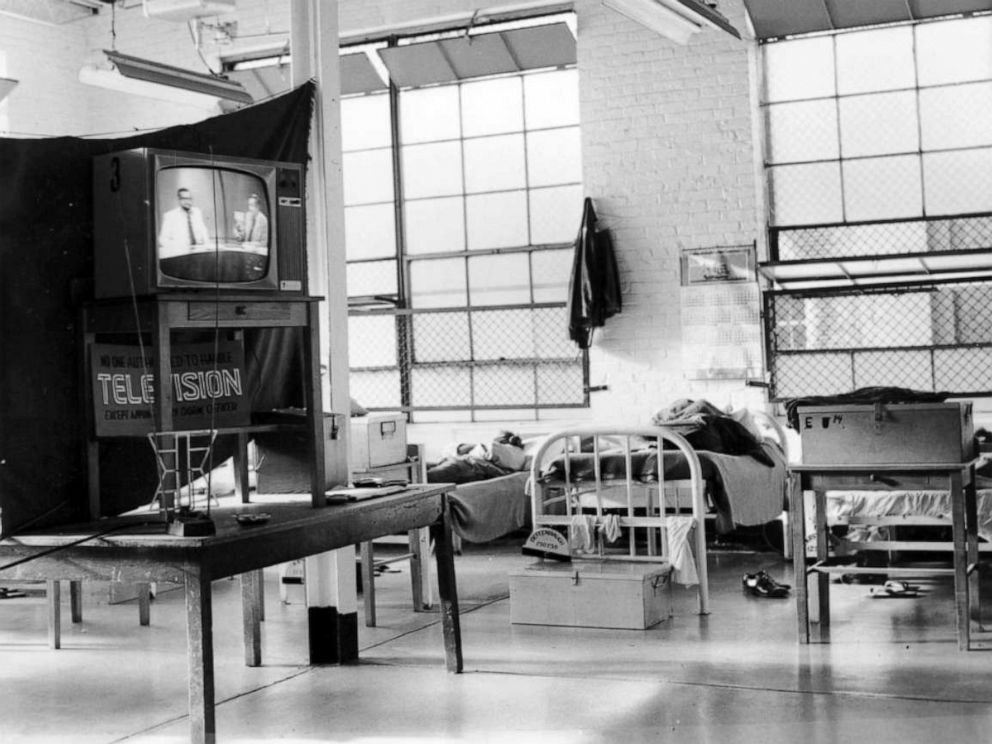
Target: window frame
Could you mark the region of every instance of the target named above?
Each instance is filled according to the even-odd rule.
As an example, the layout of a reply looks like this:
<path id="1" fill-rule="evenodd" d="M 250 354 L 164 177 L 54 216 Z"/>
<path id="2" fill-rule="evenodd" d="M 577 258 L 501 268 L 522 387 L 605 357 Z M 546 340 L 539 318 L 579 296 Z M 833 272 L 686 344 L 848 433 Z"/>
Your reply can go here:
<path id="1" fill-rule="evenodd" d="M 492 411 L 532 411 L 536 418 L 540 410 L 586 408 L 590 405 L 588 351 L 574 346 L 574 356 L 547 358 L 518 357 L 496 360 L 476 360 L 471 340 L 466 359 L 448 363 L 452 367 L 466 368 L 473 383 L 470 405 L 418 405 L 413 387 L 417 370 L 429 369 L 433 363 L 416 362 L 413 320 L 421 314 L 463 312 L 470 329 L 475 315 L 507 311 L 527 311 L 533 316 L 543 311 L 560 310 L 562 335 L 566 336 L 566 302 L 539 302 L 535 300 L 534 255 L 541 251 L 572 251 L 574 242 L 537 243 L 485 248 L 471 248 L 466 241 L 461 250 L 409 253 L 404 209 L 408 201 L 404 193 L 403 151 L 400 132 L 401 98 L 404 92 L 389 79 L 388 104 L 393 191 L 394 253 L 390 255 L 347 259 L 348 267 L 395 260 L 396 292 L 349 295 L 349 318 L 393 316 L 396 329 L 396 366 L 351 367 L 352 373 L 396 373 L 400 387 L 398 400 L 382 405 L 363 400 L 363 405 L 371 410 L 402 410 L 413 418 L 417 412 L 463 412 L 472 422 Z M 525 304 L 495 305 L 473 305 L 469 277 L 471 259 L 482 257 L 526 254 L 530 271 L 527 282 L 529 302 Z M 453 259 L 463 261 L 466 280 L 466 302 L 462 306 L 439 308 L 414 307 L 411 275 L 416 264 L 441 259 Z M 481 402 L 473 384 L 478 372 L 500 364 L 531 366 L 534 376 L 535 399 L 523 405 L 519 400 L 498 404 Z M 581 375 L 581 395 L 567 403 L 542 398 L 538 378 L 541 369 L 572 369 Z M 478 80 L 505 78 L 522 78 L 556 69 L 576 69 L 573 64 L 564 67 L 542 68 L 441 84 L 460 86 Z M 532 187 L 525 169 L 522 191 L 529 204 L 530 194 L 544 188 L 581 187 L 581 183 Z M 529 133 L 568 128 L 580 130 L 581 123 L 565 126 L 559 125 L 533 129 L 523 126 L 513 133 L 526 141 Z M 466 136 L 460 125 L 456 141 L 462 149 L 467 140 L 479 139 L 491 135 Z M 386 40 L 387 46 L 410 44 L 410 39 L 393 36 Z M 466 31 L 462 29 L 447 29 L 433 38 L 448 38 Z M 465 203 L 472 194 L 466 186 L 463 173 L 460 198 Z M 461 219 L 463 228 L 467 230 L 467 215 L 463 212 Z M 352 51 L 350 47 L 342 46 L 342 54 Z M 528 236 L 531 221 L 528 215 Z"/>

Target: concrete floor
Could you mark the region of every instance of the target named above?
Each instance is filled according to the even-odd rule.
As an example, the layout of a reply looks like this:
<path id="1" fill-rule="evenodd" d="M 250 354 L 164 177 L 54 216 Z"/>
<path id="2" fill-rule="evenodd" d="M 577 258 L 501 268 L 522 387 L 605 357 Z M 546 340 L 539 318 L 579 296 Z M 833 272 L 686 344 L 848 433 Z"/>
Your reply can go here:
<path id="1" fill-rule="evenodd" d="M 361 663 L 355 666 L 308 667 L 303 589 L 288 586 L 289 604 L 280 603 L 276 571 L 267 571 L 262 668 L 244 667 L 237 581 L 220 581 L 215 586 L 214 618 L 218 740 L 224 742 L 525 742 L 584 744 L 599 742 L 759 742 L 763 744 L 868 741 L 872 744 L 988 740 L 992 724 L 992 651 L 957 652 L 949 581 L 926 584 L 923 597 L 874 600 L 865 585 L 834 585 L 832 643 L 800 647 L 796 642 L 795 601 L 758 599 L 741 593 L 740 574 L 762 568 L 790 583 L 792 570 L 775 553 L 711 553 L 712 615 L 695 616 L 693 592 L 676 590 L 675 617 L 645 632 L 510 625 L 507 572 L 532 560 L 519 554 L 520 538 L 480 546 L 469 546 L 456 560 L 462 615 L 465 674 L 446 674 L 437 614 L 411 612 L 407 566 L 377 579 L 378 628 L 360 627 Z M 179 742 L 188 740 L 184 608 L 181 590 L 160 592 L 152 605 L 152 625 L 140 627 L 134 603 L 109 605 L 107 585 L 87 585 L 83 624 L 70 625 L 66 608 L 61 651 L 47 649 L 45 599 L 38 585 L 21 585 L 28 597 L 0 601 L 0 742 Z"/>

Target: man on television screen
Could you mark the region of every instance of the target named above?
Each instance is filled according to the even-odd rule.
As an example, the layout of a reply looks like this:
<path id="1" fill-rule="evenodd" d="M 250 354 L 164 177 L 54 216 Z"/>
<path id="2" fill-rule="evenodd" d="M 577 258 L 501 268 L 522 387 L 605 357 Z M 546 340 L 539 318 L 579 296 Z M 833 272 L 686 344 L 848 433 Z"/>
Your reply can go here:
<path id="1" fill-rule="evenodd" d="M 248 198 L 248 210 L 243 214 L 237 213 L 235 223 L 236 236 L 249 248 L 266 248 L 268 244 L 268 220 L 266 216 L 260 209 L 259 196 L 253 193 Z"/>
<path id="2" fill-rule="evenodd" d="M 208 239 L 208 233 L 201 209 L 193 205 L 193 198 L 189 188 L 182 187 L 177 190 L 178 206 L 164 213 L 158 241 L 164 255 L 175 255 L 186 250 L 195 250 L 206 246 Z"/>

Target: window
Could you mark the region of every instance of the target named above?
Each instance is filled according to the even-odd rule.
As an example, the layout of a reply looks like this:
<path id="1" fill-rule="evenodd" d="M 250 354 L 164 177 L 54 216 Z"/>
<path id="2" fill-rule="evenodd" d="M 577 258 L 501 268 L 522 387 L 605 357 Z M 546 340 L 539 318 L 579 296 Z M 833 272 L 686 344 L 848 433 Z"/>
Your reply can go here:
<path id="1" fill-rule="evenodd" d="M 771 261 L 761 267 L 781 290 L 766 294 L 766 317 L 775 398 L 841 392 L 865 386 L 888 385 L 970 394 L 991 394 L 987 359 L 992 349 L 990 333 L 974 334 L 985 317 L 992 258 L 992 47 L 992 16 L 982 16 L 881 27 L 764 44 L 764 115 Z"/>
<path id="2" fill-rule="evenodd" d="M 365 407 L 409 410 L 418 421 L 478 417 L 488 410 L 513 410 L 516 417 L 542 409 L 587 406 L 587 357 L 568 339 L 565 307 L 574 238 L 582 213 L 581 153 L 572 15 L 519 24 L 501 24 L 467 38 L 462 30 L 364 48 L 367 55 L 393 83 L 392 89 L 347 96 L 342 101 L 343 163 L 348 274 L 351 392 Z"/>

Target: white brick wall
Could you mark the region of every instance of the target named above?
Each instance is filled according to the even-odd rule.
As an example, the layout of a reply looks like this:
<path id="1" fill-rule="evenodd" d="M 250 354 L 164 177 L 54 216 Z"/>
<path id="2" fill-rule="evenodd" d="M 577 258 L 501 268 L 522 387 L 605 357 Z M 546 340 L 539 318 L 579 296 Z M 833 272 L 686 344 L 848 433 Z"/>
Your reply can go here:
<path id="1" fill-rule="evenodd" d="M 601 222 L 613 231 L 624 293 L 624 311 L 596 333 L 591 357 L 593 385 L 606 384 L 610 390 L 593 394 L 592 410 L 563 414 L 570 419 L 646 421 L 651 411 L 679 397 L 705 397 L 719 405 L 761 402 L 760 389 L 744 387 L 743 381 L 707 382 L 686 380 L 682 367 L 679 260 L 681 249 L 762 241 L 762 202 L 756 166 L 751 69 L 754 44 L 711 29 L 695 35 L 685 47 L 668 41 L 593 0 L 576 0 L 584 181 L 587 194 L 595 199 Z M 201 118 L 203 114 L 137 99 L 128 101 L 101 95 L 75 81 L 76 72 L 87 56 L 111 46 L 109 13 L 94 19 L 53 28 L 7 19 L 0 21 L 0 51 L 7 54 L 8 74 L 23 81 L 11 98 L 11 131 L 45 135 L 119 131 Z M 476 0 L 340 0 L 341 33 L 399 25 L 508 4 Z M 185 25 L 147 20 L 139 9 L 117 12 L 117 50 L 193 69 L 203 69 Z M 239 0 L 237 18 L 243 47 L 286 37 L 289 27 L 289 0 Z M 720 10 L 741 30 L 745 29 L 743 0 L 720 0 Z M 451 424 L 423 434 L 423 439 L 447 441 Z M 491 435 L 501 424 L 491 421 L 476 427 L 482 437 Z M 502 423 L 509 429 L 522 426 L 513 420 Z"/>
<path id="2" fill-rule="evenodd" d="M 77 136 L 90 135 L 113 136 L 130 134 L 136 131 L 193 122 L 221 112 L 218 108 L 204 109 L 100 89 L 79 83 L 79 70 L 86 63 L 105 62 L 102 50 L 109 49 L 199 71 L 207 71 L 196 52 L 185 24 L 146 19 L 139 5 L 116 12 L 116 40 L 112 32 L 112 15 L 105 11 L 90 19 L 60 24 L 39 23 L 10 16 L 0 16 L 0 51 L 6 54 L 7 76 L 21 81 L 6 103 L 9 125 L 6 133 L 18 136 Z"/>
<path id="3" fill-rule="evenodd" d="M 678 397 L 706 397 L 719 405 L 759 403 L 761 394 L 741 381 L 705 382 L 686 380 L 681 364 L 680 249 L 751 243 L 761 237 L 760 191 L 755 169 L 749 53 L 753 44 L 710 29 L 694 36 L 685 47 L 662 38 L 593 0 L 580 1 L 578 61 L 580 71 L 584 177 L 587 194 L 595 199 L 602 224 L 613 231 L 624 289 L 624 312 L 598 331 L 591 359 L 594 384 L 607 384 L 610 392 L 594 394 L 593 419 L 645 420 L 652 410 Z M 738 0 L 722 0 L 719 9 L 743 30 L 743 4 Z"/>
<path id="4" fill-rule="evenodd" d="M 80 24 L 51 25 L 5 16 L 0 18 L 0 49 L 6 56 L 6 76 L 18 80 L 19 84 L 5 101 L 8 125 L 4 134 L 49 136 L 81 134 L 89 131 L 88 110 L 81 86 L 75 81 L 86 46 L 85 32 Z"/>

